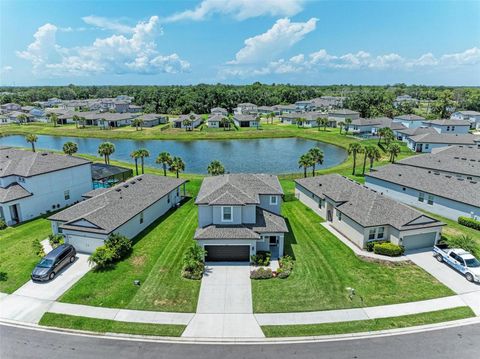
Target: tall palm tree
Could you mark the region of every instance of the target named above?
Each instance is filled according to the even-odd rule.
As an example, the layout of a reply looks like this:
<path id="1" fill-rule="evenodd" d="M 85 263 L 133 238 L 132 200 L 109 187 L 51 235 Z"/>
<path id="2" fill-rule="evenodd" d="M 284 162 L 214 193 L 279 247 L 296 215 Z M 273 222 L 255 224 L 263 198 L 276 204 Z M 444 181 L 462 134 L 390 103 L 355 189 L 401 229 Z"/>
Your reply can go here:
<path id="1" fill-rule="evenodd" d="M 296 123 L 297 121 L 297 127 L 301 127 L 305 122 L 306 120 L 307 119 L 303 118 L 299 117 L 301 118 L 297 118 Z"/>
<path id="2" fill-rule="evenodd" d="M 137 118 L 133 120 L 132 123 L 135 127 L 137 132 L 138 131 L 140 127 L 140 130 L 143 130 L 143 126 L 144 120 L 141 118 Z"/>
<path id="3" fill-rule="evenodd" d="M 52 123 L 54 127 L 56 127 L 58 123 L 58 115 L 55 113 L 51 113 L 47 115 Z"/>
<path id="4" fill-rule="evenodd" d="M 27 122 L 28 120 L 28 116 L 25 114 L 20 114 L 16 117 L 19 122 L 19 124 L 23 124 Z"/>
<path id="5" fill-rule="evenodd" d="M 392 129 L 388 128 L 385 128 L 384 134 L 384 138 L 385 144 L 388 146 L 393 140 L 394 142 L 395 137 L 393 132 Z"/>
<path id="6" fill-rule="evenodd" d="M 324 117 L 321 120 L 321 124 L 324 128 L 324 131 L 326 131 L 326 127 L 327 127 L 329 122 L 328 118 Z"/>
<path id="7" fill-rule="evenodd" d="M 80 124 L 82 128 L 85 128 L 86 124 L 86 118 L 82 116 L 79 119 Z"/>
<path id="8" fill-rule="evenodd" d="M 380 145 L 382 137 L 384 137 L 386 133 L 387 127 L 383 127 L 385 128 L 380 128 L 377 132 L 377 133 L 379 137 L 378 141 L 378 145 Z"/>
<path id="9" fill-rule="evenodd" d="M 225 169 L 223 165 L 220 161 L 216 160 L 213 160 L 209 165 L 207 169 L 208 173 L 213 176 L 221 175 L 225 173 Z"/>
<path id="10" fill-rule="evenodd" d="M 304 172 L 304 176 L 306 179 L 307 175 L 307 169 L 313 165 L 313 160 L 309 154 L 307 153 L 301 156 L 298 161 L 299 167 L 299 168 L 303 168 Z"/>
<path id="11" fill-rule="evenodd" d="M 63 152 L 66 154 L 71 156 L 71 155 L 75 154 L 78 150 L 78 146 L 76 143 L 69 141 L 63 145 Z"/>
<path id="12" fill-rule="evenodd" d="M 340 120 L 337 124 L 337 126 L 338 126 L 340 130 L 340 134 L 342 134 L 342 129 L 344 128 L 345 124 L 345 122 L 341 121 Z"/>
<path id="13" fill-rule="evenodd" d="M 353 121 L 349 118 L 346 118 L 345 121 L 345 135 L 347 135 L 351 124 L 352 122 Z"/>
<path id="14" fill-rule="evenodd" d="M 396 143 L 391 143 L 387 148 L 387 153 L 391 154 L 390 155 L 390 159 L 391 163 L 393 163 L 395 162 L 395 158 L 400 154 L 401 150 L 400 146 Z"/>
<path id="15" fill-rule="evenodd" d="M 371 171 L 372 170 L 374 161 L 377 161 L 381 159 L 381 153 L 378 147 L 374 146 L 373 145 L 370 153 L 369 151 L 368 157 L 370 161 L 370 162 L 369 170 Z"/>
<path id="16" fill-rule="evenodd" d="M 193 130 L 192 128 L 193 124 L 193 121 L 189 118 L 185 118 L 187 119 L 184 119 L 182 123 L 185 128 L 186 131 Z"/>
<path id="17" fill-rule="evenodd" d="M 319 132 L 320 130 L 321 125 L 322 127 L 322 119 L 321 117 L 317 117 L 315 120 L 318 130 Z"/>
<path id="18" fill-rule="evenodd" d="M 141 163 L 142 174 L 144 174 L 144 160 L 145 158 L 150 156 L 150 154 L 148 150 L 146 149 L 139 149 L 139 151 Z"/>
<path id="19" fill-rule="evenodd" d="M 363 164 L 362 174 L 364 175 L 365 174 L 367 158 L 371 158 L 369 157 L 373 154 L 372 153 L 377 147 L 372 145 L 368 145 L 364 147 L 363 151 L 364 155 Z"/>
<path id="20" fill-rule="evenodd" d="M 179 178 L 179 172 L 181 172 L 185 170 L 185 164 L 181 158 L 179 157 L 173 157 L 172 161 L 171 162 L 169 170 L 176 173 L 176 177 Z"/>
<path id="21" fill-rule="evenodd" d="M 348 148 L 348 154 L 351 154 L 353 157 L 353 166 L 352 175 L 355 175 L 356 165 L 356 158 L 357 154 L 362 152 L 363 151 L 363 147 L 358 143 L 351 143 Z"/>
<path id="22" fill-rule="evenodd" d="M 141 157 L 140 150 L 135 150 L 131 152 L 130 157 L 134 159 L 135 164 L 136 176 L 140 175 L 139 174 L 138 167 L 138 159 Z"/>
<path id="23" fill-rule="evenodd" d="M 222 119 L 220 120 L 220 124 L 223 128 L 225 132 L 228 126 L 229 129 L 229 119 L 226 117 L 222 117 Z"/>
<path id="24" fill-rule="evenodd" d="M 104 157 L 105 163 L 105 164 L 109 164 L 110 162 L 110 157 L 115 151 L 115 147 L 113 143 L 109 142 L 104 142 L 99 145 L 98 152 L 99 155 Z"/>
<path id="25" fill-rule="evenodd" d="M 79 116 L 75 114 L 75 115 L 72 116 L 72 119 L 75 124 L 77 129 L 79 128 L 80 117 Z"/>
<path id="26" fill-rule="evenodd" d="M 156 162 L 158 164 L 162 164 L 162 165 L 165 177 L 167 175 L 166 170 L 167 172 L 167 166 L 171 165 L 172 159 L 169 153 L 164 151 L 165 152 L 161 152 L 157 157 Z"/>
<path id="27" fill-rule="evenodd" d="M 275 123 L 274 122 L 275 114 L 274 112 L 270 112 L 269 115 L 270 121 L 271 119 L 271 124 Z"/>
<path id="28" fill-rule="evenodd" d="M 259 129 L 260 121 L 261 121 L 261 117 L 259 116 L 258 116 L 255 118 L 257 131 Z"/>
<path id="29" fill-rule="evenodd" d="M 316 164 L 323 164 L 324 157 L 324 153 L 323 152 L 320 148 L 316 147 L 312 147 L 308 152 L 308 153 L 312 160 L 312 175 L 314 178 L 315 174 L 315 170 Z"/>
<path id="30" fill-rule="evenodd" d="M 33 134 L 29 134 L 25 136 L 27 142 L 31 144 L 32 148 L 32 151 L 35 152 L 35 141 L 36 143 L 38 139 L 37 135 Z"/>

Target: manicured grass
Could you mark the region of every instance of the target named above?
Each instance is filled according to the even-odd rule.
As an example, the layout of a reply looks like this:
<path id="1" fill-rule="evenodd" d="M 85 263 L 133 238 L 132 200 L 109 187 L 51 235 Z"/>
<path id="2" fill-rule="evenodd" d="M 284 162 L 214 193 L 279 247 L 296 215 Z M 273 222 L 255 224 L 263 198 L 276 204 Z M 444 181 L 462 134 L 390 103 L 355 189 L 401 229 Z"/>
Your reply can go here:
<path id="1" fill-rule="evenodd" d="M 115 333 L 121 333 L 141 335 L 163 336 L 180 337 L 185 329 L 185 325 L 152 324 L 124 322 L 75 316 L 52 313 L 46 313 L 41 319 L 39 323 L 40 325 L 60 328 L 64 328 L 104 333 L 108 332 Z"/>
<path id="2" fill-rule="evenodd" d="M 454 293 L 420 268 L 411 263 L 383 264 L 368 262 L 360 259 L 346 246 L 320 224 L 322 219 L 299 201 L 295 200 L 284 203 L 282 209 L 290 228 L 290 232 L 286 237 L 285 252 L 296 259 L 295 267 L 291 276 L 286 279 L 252 280 L 254 312 L 286 312 L 323 310 L 382 305 L 416 301 L 451 295 Z M 353 301 L 348 298 L 347 286 L 355 288 L 356 294 Z"/>
<path id="3" fill-rule="evenodd" d="M 31 271 L 40 259 L 35 253 L 32 246 L 32 242 L 36 239 L 41 240 L 45 239 L 51 232 L 51 224 L 46 218 L 39 218 L 34 220 L 0 231 L 0 271 L 2 278 L 0 281 L 0 292 L 8 293 L 12 293 L 30 279 Z"/>
<path id="4" fill-rule="evenodd" d="M 378 319 L 357 321 L 333 323 L 302 325 L 270 326 L 263 326 L 262 329 L 266 337 L 280 337 L 309 336 L 330 335 L 394 329 L 422 325 L 444 322 L 468 318 L 476 316 L 469 307 L 458 307 L 455 308 L 404 316 Z"/>

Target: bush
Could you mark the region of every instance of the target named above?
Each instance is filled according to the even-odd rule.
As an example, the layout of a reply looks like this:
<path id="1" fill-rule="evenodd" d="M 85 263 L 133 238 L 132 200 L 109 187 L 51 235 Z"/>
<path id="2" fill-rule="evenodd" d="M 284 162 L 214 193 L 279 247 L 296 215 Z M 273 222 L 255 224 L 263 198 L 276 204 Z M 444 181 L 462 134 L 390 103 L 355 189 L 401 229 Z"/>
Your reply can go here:
<path id="1" fill-rule="evenodd" d="M 369 252 L 373 252 L 375 243 L 376 244 L 383 243 L 390 243 L 387 241 L 381 241 L 369 240 L 371 241 L 367 241 L 366 246 L 366 250 Z"/>
<path id="2" fill-rule="evenodd" d="M 464 226 L 472 228 L 480 231 L 480 221 L 468 217 L 460 216 L 458 219 L 458 223 Z"/>
<path id="3" fill-rule="evenodd" d="M 375 254 L 385 255 L 387 256 L 394 257 L 403 255 L 404 251 L 404 247 L 403 246 L 399 246 L 389 242 L 385 242 L 387 243 L 375 243 L 373 248 Z"/>
<path id="4" fill-rule="evenodd" d="M 259 266 L 268 266 L 270 263 L 271 256 L 271 252 L 267 251 L 257 251 L 257 253 L 256 255 L 252 255 L 251 258 L 252 263 Z"/>
<path id="5" fill-rule="evenodd" d="M 273 274 L 270 268 L 266 268 L 260 267 L 262 268 L 259 268 L 250 272 L 250 278 L 253 279 L 257 280 L 262 279 L 269 279 L 273 277 Z"/>
<path id="6" fill-rule="evenodd" d="M 59 234 L 54 235 L 52 234 L 47 238 L 49 238 L 49 242 L 52 247 L 52 248 L 56 248 L 61 245 L 64 244 L 64 239 L 63 235 Z"/>
<path id="7" fill-rule="evenodd" d="M 105 245 L 98 247 L 91 255 L 88 260 L 90 264 L 94 264 L 97 270 L 98 269 L 104 269 L 112 266 L 114 262 L 114 254 L 112 250 Z"/>
<path id="8" fill-rule="evenodd" d="M 198 280 L 202 278 L 204 270 L 204 262 L 203 262 L 206 252 L 200 245 L 194 244 L 193 246 L 189 247 L 185 253 L 183 260 L 182 277 L 189 279 L 193 279 Z"/>
<path id="9" fill-rule="evenodd" d="M 41 257 L 45 256 L 45 253 L 42 245 L 38 239 L 34 239 L 36 240 L 33 240 L 32 245 L 34 252 L 37 256 Z"/>
<path id="10" fill-rule="evenodd" d="M 110 267 L 116 262 L 120 260 L 125 258 L 131 251 L 132 247 L 131 242 L 128 238 L 122 235 L 113 233 L 108 238 L 103 246 L 97 248 L 92 254 L 89 258 L 89 262 L 96 265 L 97 269 L 102 269 Z"/>
<path id="11" fill-rule="evenodd" d="M 0 230 L 3 230 L 7 228 L 7 226 L 6 222 L 2 219 L 0 219 Z"/>
<path id="12" fill-rule="evenodd" d="M 286 278 L 290 275 L 292 271 L 294 266 L 294 262 L 292 258 L 287 255 L 281 258 L 280 257 L 279 264 L 280 268 L 276 270 L 277 276 L 278 278 L 282 279 Z"/>
<path id="13" fill-rule="evenodd" d="M 447 239 L 447 243 L 449 248 L 460 248 L 471 253 L 476 253 L 478 249 L 478 245 L 477 244 L 470 236 L 466 235 L 462 235 L 462 236 L 455 237 Z"/>

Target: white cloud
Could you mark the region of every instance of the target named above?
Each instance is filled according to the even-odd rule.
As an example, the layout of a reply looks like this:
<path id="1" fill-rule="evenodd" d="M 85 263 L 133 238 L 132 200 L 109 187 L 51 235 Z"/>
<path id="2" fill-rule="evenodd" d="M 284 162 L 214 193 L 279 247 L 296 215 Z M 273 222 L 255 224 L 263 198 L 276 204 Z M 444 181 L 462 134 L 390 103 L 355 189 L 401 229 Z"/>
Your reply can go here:
<path id="1" fill-rule="evenodd" d="M 305 35 L 315 30 L 317 19 L 312 18 L 306 22 L 292 22 L 287 17 L 276 21 L 274 25 L 264 33 L 252 37 L 245 40 L 245 46 L 236 53 L 235 60 L 228 62 L 231 64 L 249 64 L 274 58 L 282 52 L 290 48 L 305 37 Z"/>
<path id="2" fill-rule="evenodd" d="M 303 10 L 303 6 L 304 0 L 203 0 L 194 10 L 188 10 L 175 14 L 164 19 L 165 22 L 173 22 L 185 20 L 202 21 L 210 17 L 215 14 L 229 15 L 238 20 L 244 20 L 250 18 L 266 15 L 275 16 L 292 16 Z"/>
<path id="3" fill-rule="evenodd" d="M 34 35 L 34 41 L 28 46 L 26 50 L 17 52 L 19 57 L 31 62 L 34 74 L 44 76 L 76 76 L 109 73 L 121 74 L 128 73 L 138 73 L 151 74 L 164 72 L 169 73 L 185 72 L 189 70 L 190 64 L 186 61 L 181 59 L 177 54 L 163 55 L 158 52 L 155 37 L 161 33 L 158 23 L 158 17 L 152 16 L 148 21 L 140 22 L 132 29 L 131 36 L 115 34 L 109 37 L 96 39 L 90 46 L 65 48 L 56 43 L 57 26 L 50 24 L 46 24 L 39 28 Z"/>
<path id="4" fill-rule="evenodd" d="M 441 61 L 448 65 L 452 64 L 454 65 L 458 64 L 465 65 L 475 65 L 480 63 L 480 48 L 475 47 L 466 50 L 460 53 L 446 54 L 441 57 Z"/>
<path id="5" fill-rule="evenodd" d="M 94 26 L 106 30 L 111 30 L 120 33 L 126 34 L 133 33 L 135 27 L 127 26 L 129 25 L 122 24 L 118 21 L 102 17 L 92 15 L 88 16 L 82 17 L 82 19 L 86 24 Z"/>

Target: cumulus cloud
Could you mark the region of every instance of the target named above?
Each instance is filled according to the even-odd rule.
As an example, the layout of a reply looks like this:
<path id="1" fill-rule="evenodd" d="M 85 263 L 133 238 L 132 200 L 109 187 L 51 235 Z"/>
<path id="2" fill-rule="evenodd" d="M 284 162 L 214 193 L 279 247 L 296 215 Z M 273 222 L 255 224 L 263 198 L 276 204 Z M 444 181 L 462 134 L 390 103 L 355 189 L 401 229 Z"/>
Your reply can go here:
<path id="1" fill-rule="evenodd" d="M 82 17 L 82 19 L 86 24 L 94 26 L 106 30 L 111 30 L 119 33 L 128 34 L 133 32 L 135 28 L 121 23 L 115 20 L 108 19 L 108 18 L 91 15 L 89 16 Z"/>
<path id="2" fill-rule="evenodd" d="M 196 8 L 174 14 L 163 20 L 166 22 L 173 22 L 185 20 L 202 21 L 207 19 L 216 14 L 229 15 L 238 20 L 244 20 L 250 18 L 266 15 L 275 16 L 292 16 L 302 11 L 304 0 L 203 0 Z"/>
<path id="3" fill-rule="evenodd" d="M 158 16 L 153 16 L 147 21 L 142 21 L 132 28 L 130 36 L 116 34 L 105 38 L 97 38 L 90 46 L 74 47 L 67 48 L 59 45 L 56 40 L 57 26 L 50 24 L 46 24 L 40 27 L 34 35 L 34 41 L 28 46 L 26 50 L 17 52 L 19 57 L 31 62 L 34 74 L 45 76 L 63 76 L 67 75 L 76 76 L 107 73 L 123 74 L 128 73 L 140 73 L 151 74 L 164 72 L 173 73 L 188 71 L 191 65 L 180 58 L 177 54 L 163 55 L 158 52 L 155 37 L 161 33 L 158 23 Z"/>
<path id="4" fill-rule="evenodd" d="M 228 62 L 231 64 L 244 64 L 255 63 L 269 59 L 275 58 L 280 53 L 290 48 L 295 44 L 303 39 L 305 35 L 315 30 L 317 19 L 312 18 L 306 22 L 292 22 L 287 18 L 276 20 L 276 23 L 266 32 L 247 39 L 244 42 L 245 46 L 236 53 L 235 60 Z"/>

